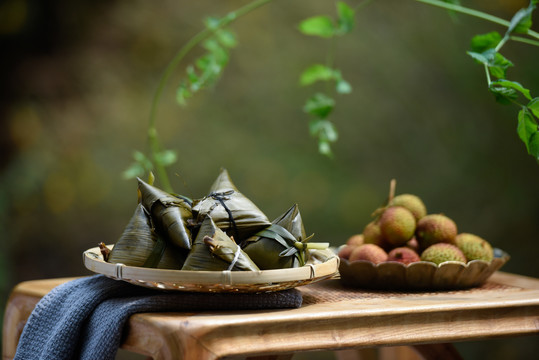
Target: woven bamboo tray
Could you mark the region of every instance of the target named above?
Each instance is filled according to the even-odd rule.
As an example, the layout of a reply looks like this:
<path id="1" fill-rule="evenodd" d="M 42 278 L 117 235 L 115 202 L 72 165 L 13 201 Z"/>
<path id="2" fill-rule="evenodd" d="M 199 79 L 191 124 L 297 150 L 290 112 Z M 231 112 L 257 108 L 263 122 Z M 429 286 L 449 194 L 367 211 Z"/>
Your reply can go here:
<path id="1" fill-rule="evenodd" d="M 99 248 L 95 247 L 87 250 L 83 254 L 83 262 L 86 268 L 93 272 L 141 286 L 165 290 L 208 292 L 267 292 L 283 290 L 335 277 L 338 275 L 339 259 L 331 250 L 317 250 L 312 254 L 310 262 L 302 267 L 297 268 L 255 271 L 202 271 L 168 270 L 127 266 L 123 264 L 108 263 L 104 261 Z"/>
<path id="2" fill-rule="evenodd" d="M 385 262 L 377 264 L 367 261 L 353 261 L 341 260 L 339 268 L 341 280 L 345 286 L 373 289 L 396 290 L 452 290 L 469 288 L 481 285 L 496 271 L 502 267 L 510 258 L 509 254 L 499 249 L 494 249 L 494 259 L 490 262 L 479 260 L 474 260 L 467 263 L 452 261 L 445 262 L 438 265 L 432 262 L 420 261 L 406 265 L 398 262 Z"/>

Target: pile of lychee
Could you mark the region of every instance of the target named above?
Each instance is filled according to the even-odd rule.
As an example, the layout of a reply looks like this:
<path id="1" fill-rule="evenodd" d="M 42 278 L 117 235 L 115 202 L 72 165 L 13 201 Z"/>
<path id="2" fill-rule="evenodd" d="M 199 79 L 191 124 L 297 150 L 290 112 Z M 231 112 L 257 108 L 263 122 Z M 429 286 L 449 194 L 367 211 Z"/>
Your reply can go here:
<path id="1" fill-rule="evenodd" d="M 411 194 L 403 194 L 392 197 L 386 205 L 376 210 L 373 214 L 374 219 L 365 226 L 362 233 L 351 236 L 345 244 L 339 248 L 338 254 L 340 258 L 350 261 L 365 260 L 376 264 L 389 261 L 394 261 L 406 264 L 421 261 L 426 261 L 438 264 L 448 261 L 456 261 L 465 263 L 472 260 L 483 260 L 489 262 L 493 259 L 493 249 L 487 241 L 476 235 L 469 233 L 458 233 L 457 226 L 453 220 L 444 214 L 427 214 L 426 206 L 418 196 Z"/>

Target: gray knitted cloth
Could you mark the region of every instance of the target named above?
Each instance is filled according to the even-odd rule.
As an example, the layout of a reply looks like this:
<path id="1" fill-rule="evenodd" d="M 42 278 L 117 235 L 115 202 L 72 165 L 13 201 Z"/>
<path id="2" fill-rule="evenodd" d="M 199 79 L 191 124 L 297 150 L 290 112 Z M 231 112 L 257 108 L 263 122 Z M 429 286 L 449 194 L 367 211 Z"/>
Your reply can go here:
<path id="1" fill-rule="evenodd" d="M 98 360 L 113 360 L 121 343 L 123 327 L 130 315 L 142 312 L 174 312 L 210 310 L 243 310 L 285 308 L 295 308 L 301 306 L 302 300 L 301 293 L 295 289 L 259 294 L 167 292 L 149 289 L 110 279 L 100 274 L 70 281 L 55 288 L 38 303 L 27 321 L 18 344 L 15 360 L 38 359 L 56 360 L 69 359 Z"/>

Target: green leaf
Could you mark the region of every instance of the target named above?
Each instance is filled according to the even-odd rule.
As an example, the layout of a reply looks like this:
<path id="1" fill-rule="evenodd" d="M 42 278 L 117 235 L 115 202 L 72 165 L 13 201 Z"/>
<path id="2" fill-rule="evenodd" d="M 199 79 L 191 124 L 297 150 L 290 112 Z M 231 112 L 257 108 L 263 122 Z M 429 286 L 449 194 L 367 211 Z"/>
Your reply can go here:
<path id="1" fill-rule="evenodd" d="M 501 104 L 507 105 L 512 103 L 512 102 L 518 98 L 518 94 L 516 90 L 511 88 L 503 87 L 496 87 L 490 86 L 489 89 L 494 95 L 497 102 Z"/>
<path id="2" fill-rule="evenodd" d="M 498 78 L 505 78 L 506 70 L 514 64 L 502 55 L 491 48 L 484 51 L 480 53 L 469 51 L 466 53 L 469 55 L 479 63 L 487 65 L 489 68 L 489 72 L 494 76 Z"/>
<path id="3" fill-rule="evenodd" d="M 336 142 L 338 139 L 338 133 L 333 123 L 329 121 L 325 121 L 323 130 L 322 137 L 326 139 L 330 142 Z"/>
<path id="4" fill-rule="evenodd" d="M 133 156 L 134 162 L 124 171 L 122 175 L 124 179 L 131 179 L 137 177 L 143 176 L 145 172 L 149 172 L 153 169 L 153 165 L 150 159 L 143 153 L 139 151 L 134 151 Z"/>
<path id="5" fill-rule="evenodd" d="M 302 21 L 299 25 L 299 30 L 303 33 L 307 35 L 317 36 L 325 38 L 329 38 L 335 35 L 335 27 L 333 23 L 332 19 L 324 15 L 312 17 Z"/>
<path id="6" fill-rule="evenodd" d="M 291 245 L 292 245 L 296 242 L 297 242 L 296 238 L 285 228 L 277 224 L 273 224 L 268 227 L 268 230 L 270 230 L 279 235 Z"/>
<path id="7" fill-rule="evenodd" d="M 295 247 L 290 247 L 290 248 L 283 250 L 280 254 L 279 252 L 279 257 L 286 257 L 294 255 L 298 252 L 298 249 Z"/>
<path id="8" fill-rule="evenodd" d="M 209 29 L 213 30 L 217 29 L 220 25 L 222 20 L 218 18 L 214 17 L 207 17 L 204 21 L 205 26 Z"/>
<path id="9" fill-rule="evenodd" d="M 316 136 L 321 140 L 329 142 L 334 142 L 338 140 L 338 133 L 334 125 L 331 121 L 319 119 L 312 119 L 309 125 L 310 132 L 312 136 Z"/>
<path id="10" fill-rule="evenodd" d="M 214 57 L 216 62 L 219 64 L 226 65 L 224 64 L 228 63 L 229 58 L 228 51 L 225 50 L 219 43 L 216 39 L 212 38 L 210 38 L 203 43 L 203 47 L 211 53 Z"/>
<path id="11" fill-rule="evenodd" d="M 535 1 L 531 1 L 528 7 L 524 9 L 520 9 L 513 17 L 510 22 L 510 24 L 506 33 L 506 37 L 512 33 L 527 33 L 531 27 L 532 23 L 532 13 L 536 6 L 537 2 Z"/>
<path id="12" fill-rule="evenodd" d="M 143 176 L 145 171 L 144 167 L 140 164 L 136 162 L 133 162 L 127 169 L 123 171 L 122 176 L 123 178 L 127 180 Z"/>
<path id="13" fill-rule="evenodd" d="M 539 132 L 535 132 L 530 138 L 528 144 L 529 150 L 529 154 L 533 156 L 538 162 L 539 160 Z"/>
<path id="14" fill-rule="evenodd" d="M 336 102 L 331 98 L 321 93 L 317 93 L 307 100 L 305 105 L 303 109 L 305 112 L 310 114 L 319 118 L 326 118 L 331 112 L 334 108 Z"/>
<path id="15" fill-rule="evenodd" d="M 500 53 L 496 52 L 493 59 L 488 63 L 490 73 L 494 76 L 500 79 L 504 79 L 506 76 L 506 72 L 508 68 L 513 66 L 513 63 L 507 59 L 502 55 Z"/>
<path id="16" fill-rule="evenodd" d="M 340 35 L 348 33 L 352 31 L 354 24 L 355 10 L 354 10 L 344 2 L 338 2 L 337 4 L 338 22 L 337 20 L 338 26 L 338 32 Z"/>
<path id="17" fill-rule="evenodd" d="M 185 83 L 186 82 L 182 82 L 178 88 L 176 92 L 176 99 L 178 103 L 179 104 L 183 106 L 187 104 L 186 100 L 193 96 L 192 95 L 192 94 Z"/>
<path id="18" fill-rule="evenodd" d="M 177 155 L 175 151 L 171 150 L 165 150 L 156 154 L 156 160 L 160 165 L 165 166 L 169 166 L 177 161 Z"/>
<path id="19" fill-rule="evenodd" d="M 203 72 L 206 71 L 207 67 L 208 67 L 215 61 L 213 56 L 211 55 L 213 54 L 206 54 L 206 55 L 199 57 L 195 62 L 196 67 Z"/>
<path id="20" fill-rule="evenodd" d="M 470 56 L 479 63 L 484 64 L 488 64 L 489 59 L 482 53 L 471 51 L 467 51 L 467 54 Z"/>
<path id="21" fill-rule="evenodd" d="M 319 139 L 318 147 L 319 153 L 326 156 L 331 157 L 329 158 L 333 157 L 333 153 L 332 152 L 330 143 L 328 141 L 320 140 Z"/>
<path id="22" fill-rule="evenodd" d="M 477 35 L 472 38 L 470 46 L 472 51 L 477 53 L 481 53 L 489 49 L 495 48 L 502 39 L 501 35 L 498 32 L 494 31 L 486 34 Z"/>
<path id="23" fill-rule="evenodd" d="M 237 40 L 235 34 L 229 30 L 222 29 L 216 32 L 216 37 L 220 44 L 227 48 L 232 48 L 236 46 L 237 46 Z"/>
<path id="24" fill-rule="evenodd" d="M 524 88 L 520 83 L 513 81 L 505 80 L 501 80 L 493 81 L 490 86 L 490 87 L 494 87 L 499 88 L 501 87 L 509 89 L 513 89 L 523 94 L 528 100 L 532 100 L 529 89 Z"/>
<path id="25" fill-rule="evenodd" d="M 527 108 L 532 112 L 535 117 L 539 118 L 539 97 L 537 97 L 533 99 L 527 104 Z"/>
<path id="26" fill-rule="evenodd" d="M 305 70 L 303 72 L 300 76 L 300 84 L 303 86 L 310 85 L 317 81 L 325 81 L 333 79 L 335 77 L 334 70 L 324 65 L 320 64 L 316 64 L 311 66 Z"/>
<path id="27" fill-rule="evenodd" d="M 134 151 L 133 156 L 134 160 L 138 163 L 142 165 L 147 171 L 152 170 L 153 166 L 151 160 L 143 153 L 139 151 Z"/>
<path id="28" fill-rule="evenodd" d="M 186 69 L 188 80 L 191 84 L 190 89 L 193 92 L 199 91 L 200 87 L 198 83 L 199 81 L 199 76 L 197 75 L 195 70 L 193 66 L 189 65 Z"/>
<path id="29" fill-rule="evenodd" d="M 337 81 L 336 88 L 337 93 L 344 94 L 348 94 L 352 92 L 352 86 L 346 81 L 342 79 L 341 79 Z"/>
<path id="30" fill-rule="evenodd" d="M 535 148 L 537 140 L 539 140 L 539 138 L 537 138 L 538 126 L 529 112 L 525 107 L 518 113 L 518 119 L 517 132 L 520 138 L 524 143 L 526 147 L 529 154 L 532 155 L 537 154 L 535 157 L 538 155 L 537 151 L 539 148 Z M 531 147 L 533 143 L 534 148 Z"/>

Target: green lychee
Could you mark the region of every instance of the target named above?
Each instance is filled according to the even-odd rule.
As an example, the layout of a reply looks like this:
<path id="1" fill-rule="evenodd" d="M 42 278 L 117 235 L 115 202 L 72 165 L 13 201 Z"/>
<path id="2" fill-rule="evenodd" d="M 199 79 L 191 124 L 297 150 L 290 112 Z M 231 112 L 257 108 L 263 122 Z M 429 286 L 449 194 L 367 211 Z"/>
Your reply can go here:
<path id="1" fill-rule="evenodd" d="M 379 224 L 373 221 L 371 222 L 370 222 L 364 227 L 363 231 L 364 243 L 366 243 L 377 244 L 382 236 Z"/>
<path id="2" fill-rule="evenodd" d="M 389 203 L 390 206 L 402 206 L 406 208 L 411 211 L 414 216 L 416 221 L 427 215 L 427 210 L 425 205 L 421 199 L 417 196 L 412 194 L 401 194 L 394 197 Z"/>
<path id="3" fill-rule="evenodd" d="M 448 261 L 453 261 L 466 262 L 466 257 L 459 248 L 454 245 L 447 243 L 437 243 L 432 245 L 423 251 L 421 255 L 421 261 L 427 261 L 432 262 L 438 265 L 443 262 Z"/>
<path id="4" fill-rule="evenodd" d="M 388 256 L 384 249 L 374 244 L 365 244 L 357 247 L 353 250 L 349 257 L 349 261 L 365 260 L 377 264 L 386 261 Z"/>
<path id="5" fill-rule="evenodd" d="M 425 249 L 434 244 L 439 243 L 453 243 L 457 233 L 457 227 L 454 221 L 448 217 L 442 214 L 428 214 L 418 221 L 415 233 L 420 249 Z"/>
<path id="6" fill-rule="evenodd" d="M 407 241 L 411 239 L 414 234 L 416 226 L 416 221 L 414 216 L 411 211 L 401 206 L 393 206 L 386 209 L 382 214 L 379 221 L 381 233 L 386 240 L 393 245 L 393 247 L 404 245 Z"/>
<path id="7" fill-rule="evenodd" d="M 363 231 L 364 243 L 373 244 L 377 245 L 381 247 L 386 250 L 390 248 L 391 246 L 384 237 L 381 232 L 380 226 L 377 222 L 373 221 L 366 225 Z"/>
<path id="8" fill-rule="evenodd" d="M 388 254 L 388 261 L 395 261 L 400 262 L 404 264 L 408 264 L 414 262 L 420 261 L 420 257 L 415 251 L 408 247 L 399 247 L 391 250 Z"/>
<path id="9" fill-rule="evenodd" d="M 468 233 L 461 233 L 456 236 L 455 240 L 455 244 L 463 253 L 466 257 L 468 261 L 475 260 L 483 260 L 489 262 L 493 259 L 493 250 L 491 246 L 487 241 L 480 237 L 476 235 Z"/>

